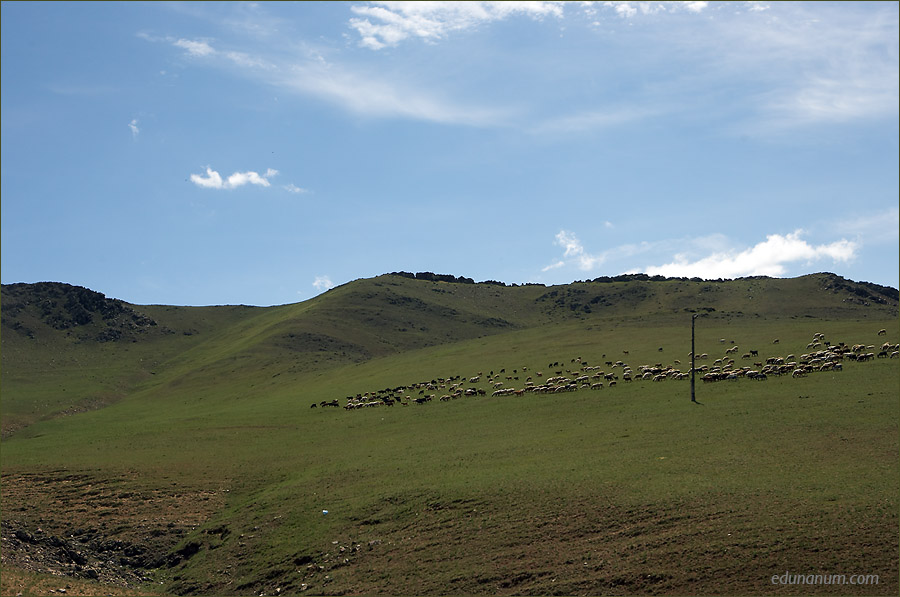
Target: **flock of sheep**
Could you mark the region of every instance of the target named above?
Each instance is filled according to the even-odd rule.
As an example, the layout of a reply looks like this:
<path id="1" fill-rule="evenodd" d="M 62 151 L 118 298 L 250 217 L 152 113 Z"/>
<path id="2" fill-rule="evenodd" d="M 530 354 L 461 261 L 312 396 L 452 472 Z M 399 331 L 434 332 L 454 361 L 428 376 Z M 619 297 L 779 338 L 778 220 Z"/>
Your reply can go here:
<path id="1" fill-rule="evenodd" d="M 827 341 L 823 333 L 816 333 L 806 348 L 813 350 L 798 357 L 794 354 L 789 354 L 784 357 L 768 357 L 764 362 L 754 362 L 756 369 L 748 367 L 734 368 L 734 359 L 717 359 L 712 368 L 697 367 L 697 372 L 703 372 L 701 379 L 705 382 L 713 382 L 723 380 L 735 380 L 741 377 L 763 381 L 771 375 L 779 376 L 789 374 L 793 377 L 803 377 L 815 371 L 841 371 L 843 367 L 842 363 L 845 359 L 862 362 L 875 358 L 875 353 L 867 351 L 876 349 L 874 345 L 855 344 L 851 346 L 841 343 L 834 345 Z M 898 357 L 898 345 L 884 343 L 877 357 Z M 758 356 L 758 351 L 742 354 L 742 360 Z M 736 352 L 734 347 L 725 353 Z"/>
<path id="2" fill-rule="evenodd" d="M 507 374 L 505 369 L 469 376 L 457 375 L 347 396 L 343 408 L 347 410 L 384 406 L 422 404 L 435 400 L 446 401 L 467 397 L 488 396 L 523 396 L 527 394 L 554 394 L 584 390 L 600 390 L 617 386 L 617 382 L 683 380 L 690 379 L 690 365 L 687 372 L 678 368 L 682 363 L 676 359 L 672 365 L 641 365 L 634 368 L 621 360 L 604 362 L 606 366 L 592 366 L 580 357 L 571 358 L 568 369 L 559 362 L 549 363 L 547 369 L 552 375 L 522 367 Z M 900 345 L 886 342 L 878 350 L 875 345 L 830 343 L 822 333 L 816 333 L 807 346 L 810 352 L 798 355 L 774 356 L 752 362 L 753 366 L 739 365 L 735 358 L 739 350 L 735 345 L 730 346 L 722 357 L 707 365 L 709 354 L 696 355 L 694 372 L 706 383 L 723 380 L 736 381 L 742 378 L 764 381 L 770 376 L 790 375 L 795 378 L 821 371 L 841 371 L 845 360 L 862 362 L 878 358 L 896 358 Z M 342 406 L 338 399 L 311 404 L 311 408 Z M 737 357 L 744 361 L 759 357 L 759 350 L 751 350 Z M 878 335 L 885 335 L 887 330 L 879 330 Z"/>

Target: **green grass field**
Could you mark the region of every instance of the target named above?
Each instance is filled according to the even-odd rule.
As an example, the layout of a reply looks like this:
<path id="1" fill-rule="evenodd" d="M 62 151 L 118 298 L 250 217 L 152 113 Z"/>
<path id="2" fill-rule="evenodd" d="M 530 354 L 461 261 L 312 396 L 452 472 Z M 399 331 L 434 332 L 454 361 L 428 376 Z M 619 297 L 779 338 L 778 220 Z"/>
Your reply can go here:
<path id="1" fill-rule="evenodd" d="M 169 557 L 146 573 L 143 587 L 178 594 L 888 594 L 898 591 L 898 401 L 900 358 L 844 363 L 844 370 L 706 384 L 697 379 L 697 404 L 691 404 L 689 381 L 639 381 L 557 394 L 492 397 L 486 374 L 500 371 L 504 386 L 523 388 L 526 376 L 574 375 L 584 362 L 621 374 L 605 362 L 690 367 L 690 295 L 709 308 L 697 321 L 697 350 L 719 359 L 732 345 L 760 357 L 801 354 L 817 332 L 836 345 L 898 343 L 897 310 L 853 308 L 827 294 L 813 300 L 809 279 L 736 281 L 718 285 L 681 282 L 505 288 L 413 281 L 389 276 L 347 285 L 307 303 L 264 309 L 225 308 L 192 311 L 157 306 L 141 311 L 176 329 L 194 329 L 120 347 L 76 343 L 56 357 L 68 364 L 39 373 L 50 352 L 3 333 L 3 418 L 18 423 L 3 441 L 3 520 L 60 533 L 85 526 L 139 544 L 148 528 L 179 530 L 156 538 Z M 309 405 L 378 390 L 456 376 L 487 395 L 354 410 Z M 786 574 L 878 574 L 878 585 L 775 585 L 771 577 Z M 105 392 L 116 394 L 98 406 L 61 417 L 66 403 L 81 403 Z M 68 482 L 65 504 L 52 499 Z"/>

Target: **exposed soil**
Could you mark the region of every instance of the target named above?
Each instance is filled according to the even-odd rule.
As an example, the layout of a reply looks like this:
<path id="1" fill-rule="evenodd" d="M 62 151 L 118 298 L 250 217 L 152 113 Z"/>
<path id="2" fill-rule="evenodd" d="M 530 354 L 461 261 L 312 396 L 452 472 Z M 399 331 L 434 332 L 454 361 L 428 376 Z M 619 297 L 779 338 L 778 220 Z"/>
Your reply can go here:
<path id="1" fill-rule="evenodd" d="M 896 513 L 850 513 L 839 510 L 796 515 L 790 505 L 770 496 L 761 496 L 764 506 L 723 500 L 653 504 L 625 507 L 587 497 L 583 502 L 545 502 L 547 508 L 525 509 L 511 503 L 460 502 L 428 505 L 406 524 L 384 523 L 377 519 L 362 521 L 356 536 L 370 539 L 356 542 L 343 538 L 303 572 L 301 589 L 328 595 L 371 593 L 403 594 L 582 595 L 676 594 L 769 595 L 894 595 L 898 588 Z M 878 574 L 878 583 L 866 586 L 834 585 L 776 585 L 771 582 L 772 575 L 797 574 Z M 288 580 L 255 586 L 271 596 Z"/>
<path id="2" fill-rule="evenodd" d="M 876 512 L 836 507 L 816 512 L 796 508 L 776 495 L 762 494 L 755 500 L 736 503 L 726 495 L 660 504 L 618 504 L 590 494 L 578 500 L 539 496 L 505 496 L 501 499 L 437 501 L 411 497 L 417 511 L 399 518 L 390 504 L 352 518 L 348 536 L 333 536 L 327 543 L 280 562 L 268 562 L 261 568 L 247 569 L 249 554 L 261 546 L 255 541 L 276 529 L 261 525 L 247 535 L 222 533 L 214 572 L 200 581 L 184 575 L 191 556 L 205 547 L 185 536 L 222 509 L 228 490 L 188 488 L 176 485 L 146 489 L 137 478 L 104 479 L 63 472 L 3 475 L 2 595 L 125 595 L 163 593 L 264 595 L 381 593 L 385 594 L 608 595 L 649 594 L 892 595 L 898 590 L 897 515 L 892 503 Z M 769 578 L 785 573 L 878 574 L 880 583 L 869 586 L 776 586 Z M 174 584 L 158 585 L 161 577 Z"/>
<path id="3" fill-rule="evenodd" d="M 99 594 L 129 594 L 129 590 L 145 595 L 154 582 L 154 570 L 177 564 L 186 555 L 176 548 L 188 533 L 222 508 L 227 488 L 205 489 L 187 488 L 174 484 L 167 487 L 150 489 L 140 486 L 138 478 L 102 479 L 86 474 L 58 471 L 32 474 L 6 474 L 2 476 L 3 515 L 0 560 L 3 569 L 2 594 L 91 594 L 90 586 L 96 586 Z"/>

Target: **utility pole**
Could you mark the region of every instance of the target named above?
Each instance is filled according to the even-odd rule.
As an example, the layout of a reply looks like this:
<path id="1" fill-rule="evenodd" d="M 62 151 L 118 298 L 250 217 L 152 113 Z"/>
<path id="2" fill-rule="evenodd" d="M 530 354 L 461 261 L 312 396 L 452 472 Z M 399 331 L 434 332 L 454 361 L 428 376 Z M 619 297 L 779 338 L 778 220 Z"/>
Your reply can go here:
<path id="1" fill-rule="evenodd" d="M 695 393 L 695 321 L 698 315 L 696 313 L 692 315 L 691 322 L 691 378 L 690 382 L 691 396 L 691 401 L 696 404 Z"/>

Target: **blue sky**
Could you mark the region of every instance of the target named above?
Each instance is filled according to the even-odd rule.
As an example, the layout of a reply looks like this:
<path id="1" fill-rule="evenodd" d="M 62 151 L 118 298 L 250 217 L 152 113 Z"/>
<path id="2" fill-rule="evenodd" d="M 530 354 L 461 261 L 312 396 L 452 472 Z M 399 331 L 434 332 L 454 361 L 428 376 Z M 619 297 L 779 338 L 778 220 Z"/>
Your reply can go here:
<path id="1" fill-rule="evenodd" d="M 556 284 L 630 272 L 711 278 L 762 275 L 789 277 L 827 270 L 854 279 L 898 287 L 898 2 L 474 2 L 78 3 L 2 2 L 2 283 L 50 280 L 82 285 L 133 303 L 270 305 L 303 301 L 335 285 L 392 271 L 430 271 L 487 280 Z"/>

